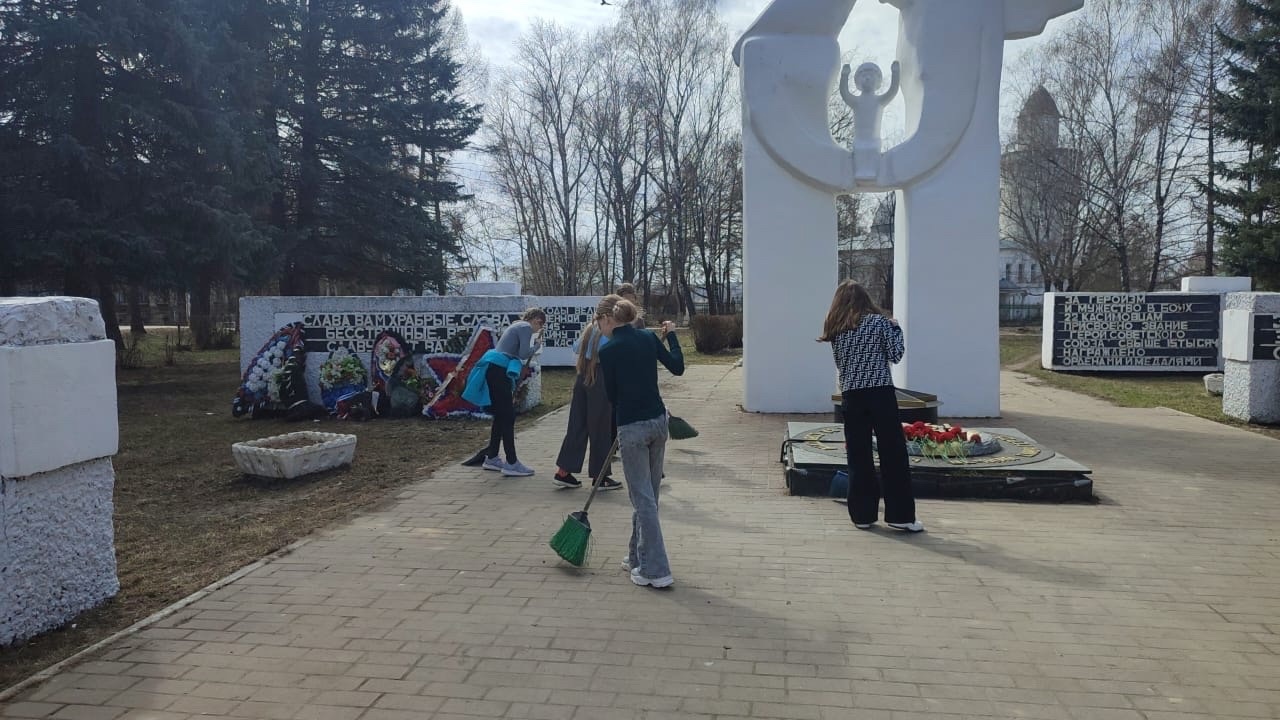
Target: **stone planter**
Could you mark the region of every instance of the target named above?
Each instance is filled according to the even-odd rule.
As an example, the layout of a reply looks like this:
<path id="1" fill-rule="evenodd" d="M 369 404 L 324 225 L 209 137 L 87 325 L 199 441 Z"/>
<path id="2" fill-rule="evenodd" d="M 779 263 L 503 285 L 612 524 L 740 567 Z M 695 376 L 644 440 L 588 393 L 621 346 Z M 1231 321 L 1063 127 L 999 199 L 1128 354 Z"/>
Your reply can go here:
<path id="1" fill-rule="evenodd" d="M 232 452 L 238 466 L 245 474 L 273 478 L 289 479 L 348 465 L 353 461 L 357 439 L 356 435 L 301 431 L 233 444 Z"/>
<path id="2" fill-rule="evenodd" d="M 1204 375 L 1203 380 L 1206 392 L 1215 396 L 1222 396 L 1224 391 L 1224 383 L 1225 375 L 1221 372 Z"/>

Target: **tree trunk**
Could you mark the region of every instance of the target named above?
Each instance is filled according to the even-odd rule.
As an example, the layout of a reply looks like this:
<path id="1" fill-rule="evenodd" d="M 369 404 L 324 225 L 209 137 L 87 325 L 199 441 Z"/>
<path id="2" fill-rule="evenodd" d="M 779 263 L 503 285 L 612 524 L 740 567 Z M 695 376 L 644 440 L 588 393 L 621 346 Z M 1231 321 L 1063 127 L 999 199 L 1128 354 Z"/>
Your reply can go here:
<path id="1" fill-rule="evenodd" d="M 190 289 L 190 310 L 189 325 L 191 330 L 193 345 L 198 349 L 208 348 L 212 337 L 213 321 L 211 313 L 211 297 L 212 283 L 206 274 L 200 273 Z"/>
<path id="2" fill-rule="evenodd" d="M 128 308 L 130 319 L 131 336 L 137 337 L 146 334 L 145 319 L 142 310 L 142 301 L 146 294 L 142 287 L 136 284 L 130 284 L 128 292 Z"/>
<path id="3" fill-rule="evenodd" d="M 1211 276 L 1215 275 L 1214 259 L 1216 224 L 1215 150 L 1216 136 L 1214 114 L 1215 109 L 1213 92 L 1216 87 L 1215 57 L 1216 39 L 1211 36 L 1210 45 L 1208 90 L 1207 95 L 1207 175 L 1206 194 L 1207 202 L 1206 211 L 1207 215 L 1205 261 L 1205 275 Z"/>
<path id="4" fill-rule="evenodd" d="M 125 346 L 122 333 L 120 329 L 117 304 L 115 299 L 113 279 L 110 272 L 105 270 L 100 270 L 97 274 L 97 280 L 95 296 L 99 303 L 100 311 L 104 321 L 107 337 L 116 343 L 116 349 L 118 354 Z"/>
<path id="5" fill-rule="evenodd" d="M 318 15 L 320 11 L 314 0 L 307 2 L 305 26 L 302 44 L 302 105 L 299 131 L 301 140 L 297 194 L 297 244 L 289 250 L 280 283 L 282 295 L 319 295 L 320 278 L 309 253 L 317 250 L 320 236 L 319 197 L 323 171 L 322 161 L 319 155 L 320 109 L 319 95 L 321 31 Z"/>

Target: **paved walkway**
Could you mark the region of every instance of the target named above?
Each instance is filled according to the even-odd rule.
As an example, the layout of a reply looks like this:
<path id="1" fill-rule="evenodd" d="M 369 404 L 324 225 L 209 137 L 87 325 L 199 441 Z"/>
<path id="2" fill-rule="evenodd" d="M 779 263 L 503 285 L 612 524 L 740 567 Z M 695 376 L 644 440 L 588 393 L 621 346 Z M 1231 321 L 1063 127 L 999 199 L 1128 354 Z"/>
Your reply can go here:
<path id="1" fill-rule="evenodd" d="M 777 456 L 785 419 L 737 412 L 741 372 L 725 367 L 696 367 L 668 387 L 669 404 L 704 433 L 671 447 L 662 513 L 678 585 L 670 592 L 636 588 L 618 568 L 629 526 L 626 493 L 605 494 L 592 510 L 596 547 L 589 570 L 572 572 L 557 562 L 545 542 L 585 492 L 552 490 L 548 473 L 566 417 L 561 410 L 519 435 L 523 459 L 541 469 L 537 478 L 514 480 L 454 465 L 407 488 L 392 506 L 317 535 L 311 542 L 26 693 L 0 711 L 2 718 L 297 718 L 307 720 L 457 720 L 483 718 L 722 720 L 738 719 L 1029 718 L 1092 720 L 1280 717 L 1280 442 L 1166 410 L 1126 410 L 1004 376 L 1006 422 L 1095 468 L 1098 506 L 922 500 L 923 536 L 855 531 L 840 504 L 784 496 Z"/>

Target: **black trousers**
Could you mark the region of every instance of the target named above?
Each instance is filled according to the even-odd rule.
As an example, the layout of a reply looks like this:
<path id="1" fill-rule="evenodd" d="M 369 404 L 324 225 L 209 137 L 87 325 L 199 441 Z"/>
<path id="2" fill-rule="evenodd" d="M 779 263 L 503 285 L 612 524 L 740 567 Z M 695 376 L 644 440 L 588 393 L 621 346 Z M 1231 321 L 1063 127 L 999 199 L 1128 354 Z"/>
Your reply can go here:
<path id="1" fill-rule="evenodd" d="M 490 411 L 492 418 L 490 441 L 485 453 L 485 457 L 496 457 L 501 443 L 505 450 L 507 463 L 516 463 L 517 459 L 514 436 L 515 414 L 513 399 L 514 388 L 505 368 L 497 364 L 488 364 L 485 376 L 490 396 Z"/>
<path id="2" fill-rule="evenodd" d="M 883 493 L 885 508 L 884 520 L 890 523 L 910 523 L 916 520 L 915 505 L 905 438 L 898 415 L 896 392 L 893 386 L 850 390 L 843 393 L 844 428 L 849 473 L 848 509 L 853 523 L 868 524 L 877 522 L 880 498 Z M 872 432 L 875 433 L 880 463 L 880 473 L 877 479 L 872 446 Z"/>
<path id="3" fill-rule="evenodd" d="M 588 386 L 580 373 L 575 379 L 566 431 L 556 462 L 557 466 L 570 473 L 582 472 L 584 458 L 590 447 L 590 459 L 587 467 L 590 476 L 593 480 L 603 468 L 609 473 L 609 451 L 612 445 L 614 421 L 613 410 L 605 389 L 601 369 L 596 365 L 594 382 Z"/>

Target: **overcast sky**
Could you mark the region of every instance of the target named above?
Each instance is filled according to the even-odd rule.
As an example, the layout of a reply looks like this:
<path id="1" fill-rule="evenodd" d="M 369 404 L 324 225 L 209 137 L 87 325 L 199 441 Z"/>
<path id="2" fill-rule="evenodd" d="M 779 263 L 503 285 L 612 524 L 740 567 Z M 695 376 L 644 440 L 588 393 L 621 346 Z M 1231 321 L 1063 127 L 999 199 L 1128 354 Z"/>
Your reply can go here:
<path id="1" fill-rule="evenodd" d="M 463 17 L 472 43 L 478 46 L 494 71 L 514 60 L 514 47 L 521 33 L 537 18 L 551 19 L 563 25 L 583 31 L 589 31 L 614 23 L 620 11 L 616 5 L 601 5 L 599 0 L 451 0 Z M 898 10 L 877 0 L 862 0 L 856 4 L 840 37 L 844 51 L 854 50 L 854 63 L 871 60 L 879 63 L 888 75 L 888 65 L 894 60 L 898 23 Z M 771 0 L 716 0 L 721 14 L 729 29 L 730 41 L 735 41 Z M 486 185 L 481 161 L 467 153 L 455 159 L 454 168 L 474 192 Z M 899 141 L 904 130 L 901 115 L 902 100 L 900 96 L 886 109 L 884 124 L 885 142 Z M 1024 91 L 1010 92 L 1009 74 L 1005 73 L 1004 124 L 1009 124 L 1011 112 L 1016 111 L 1017 94 Z M 1042 40 L 1032 39 L 1006 43 L 1006 66 L 1024 50 Z M 1064 20 L 1059 19 L 1049 23 L 1049 33 Z"/>
<path id="2" fill-rule="evenodd" d="M 494 67 L 510 62 L 515 40 L 533 18 L 548 18 L 571 27 L 588 30 L 611 24 L 620 12 L 616 5 L 600 5 L 599 0 L 453 0 L 453 4 L 462 13 L 473 41 L 478 42 Z M 846 48 L 857 47 L 860 55 L 887 65 L 892 60 L 897 28 L 897 10 L 874 0 L 863 0 L 856 4 L 841 39 Z M 731 38 L 735 40 L 768 4 L 770 0 L 718 0 L 721 14 L 730 29 Z"/>

